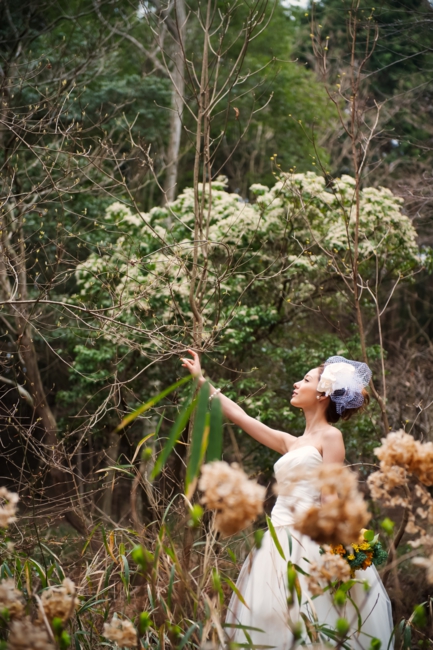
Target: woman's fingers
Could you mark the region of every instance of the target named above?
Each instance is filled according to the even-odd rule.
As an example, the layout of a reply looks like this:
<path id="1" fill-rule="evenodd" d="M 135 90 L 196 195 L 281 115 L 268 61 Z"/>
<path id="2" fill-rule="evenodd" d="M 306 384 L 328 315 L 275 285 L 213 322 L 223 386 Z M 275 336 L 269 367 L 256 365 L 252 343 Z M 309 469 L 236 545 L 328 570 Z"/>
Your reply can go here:
<path id="1" fill-rule="evenodd" d="M 191 354 L 193 358 L 180 358 L 183 367 L 187 368 L 189 372 L 195 376 L 196 375 L 200 374 L 201 370 L 199 358 L 197 352 L 191 349 L 188 349 L 187 352 Z"/>

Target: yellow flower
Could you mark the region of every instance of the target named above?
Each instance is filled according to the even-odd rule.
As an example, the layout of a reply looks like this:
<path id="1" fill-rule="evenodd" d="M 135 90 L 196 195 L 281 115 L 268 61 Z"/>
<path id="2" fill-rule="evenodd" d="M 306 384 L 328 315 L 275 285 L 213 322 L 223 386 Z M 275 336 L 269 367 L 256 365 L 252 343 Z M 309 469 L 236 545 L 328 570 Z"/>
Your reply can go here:
<path id="1" fill-rule="evenodd" d="M 359 545 L 360 550 L 365 551 L 365 550 L 369 550 L 370 546 L 368 542 L 365 542 Z"/>
<path id="2" fill-rule="evenodd" d="M 357 544 L 352 544 L 352 547 L 355 552 L 358 552 L 359 550 L 359 545 Z"/>
<path id="3" fill-rule="evenodd" d="M 348 555 L 347 559 L 349 560 L 353 560 L 355 559 L 355 555 L 353 554 L 349 554 L 351 555 Z"/>

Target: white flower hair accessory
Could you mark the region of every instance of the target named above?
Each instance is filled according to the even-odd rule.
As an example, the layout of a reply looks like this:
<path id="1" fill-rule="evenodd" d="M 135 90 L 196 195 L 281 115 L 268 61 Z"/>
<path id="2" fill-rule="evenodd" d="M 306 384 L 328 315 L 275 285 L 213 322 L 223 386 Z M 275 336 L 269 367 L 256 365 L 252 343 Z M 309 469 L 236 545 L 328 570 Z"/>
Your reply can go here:
<path id="1" fill-rule="evenodd" d="M 364 398 L 362 394 L 362 389 L 369 384 L 372 374 L 370 369 L 367 364 L 347 359 L 341 356 L 331 356 L 326 361 L 324 370 L 320 378 L 317 388 L 317 392 L 324 392 L 336 405 L 337 414 L 341 415 L 345 410 L 353 408 L 359 408 L 364 402 Z"/>

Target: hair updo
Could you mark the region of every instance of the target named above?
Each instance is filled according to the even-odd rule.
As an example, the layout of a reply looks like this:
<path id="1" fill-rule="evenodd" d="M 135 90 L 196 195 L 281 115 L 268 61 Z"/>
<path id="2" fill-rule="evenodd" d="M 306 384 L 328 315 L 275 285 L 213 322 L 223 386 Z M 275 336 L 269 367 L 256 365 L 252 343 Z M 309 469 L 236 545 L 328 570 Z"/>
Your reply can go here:
<path id="1" fill-rule="evenodd" d="M 337 412 L 336 403 L 330 398 L 329 403 L 325 413 L 326 418 L 328 423 L 333 424 L 337 423 L 341 418 L 344 422 L 348 420 L 354 415 L 358 412 L 362 412 L 369 403 L 370 401 L 370 396 L 366 389 L 363 387 L 361 393 L 364 399 L 363 403 L 360 407 L 352 408 L 345 409 L 341 415 Z M 319 381 L 325 369 L 325 364 L 321 364 L 319 367 Z"/>

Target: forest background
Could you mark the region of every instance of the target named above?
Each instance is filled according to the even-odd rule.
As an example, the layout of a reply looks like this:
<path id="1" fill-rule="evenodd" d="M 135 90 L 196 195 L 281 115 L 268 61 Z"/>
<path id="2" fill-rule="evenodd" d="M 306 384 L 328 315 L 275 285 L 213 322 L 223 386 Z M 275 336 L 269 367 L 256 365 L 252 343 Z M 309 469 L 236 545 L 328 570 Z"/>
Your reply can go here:
<path id="1" fill-rule="evenodd" d="M 370 3 L 330 0 L 298 7 L 288 2 L 135 2 L 127 0 L 24 1 L 0 4 L 1 91 L 0 124 L 2 183 L 0 249 L 1 483 L 20 495 L 19 522 L 4 533 L 2 577 L 7 563 L 44 584 L 66 572 L 82 585 L 83 615 L 93 617 L 94 629 L 114 611 L 130 612 L 133 581 L 128 564 L 132 546 L 168 516 L 176 536 L 186 520 L 180 496 L 190 453 L 191 427 L 175 418 L 186 392 L 178 387 L 161 397 L 161 392 L 182 377 L 179 359 L 189 346 L 200 351 L 207 376 L 251 415 L 277 429 L 301 435 L 304 417 L 288 404 L 293 382 L 334 353 L 368 361 L 373 370 L 372 403 L 360 418 L 343 424 L 348 463 L 357 469 L 367 499 L 366 479 L 377 461 L 373 451 L 388 432 L 403 429 L 422 442 L 432 441 L 432 360 L 433 314 L 431 300 L 433 192 L 432 45 L 433 6 L 426 0 Z M 375 527 L 392 520 L 401 533 L 395 546 L 402 559 L 389 585 L 398 620 L 409 621 L 416 605 L 430 598 L 423 570 L 408 563 L 410 510 L 389 509 L 372 505 Z M 268 489 L 267 512 L 272 506 L 272 466 L 278 456 L 227 423 L 224 427 L 223 459 L 240 463 Z M 178 424 L 178 443 L 158 477 L 148 479 L 175 420 Z M 159 624 L 174 645 L 186 629 L 175 614 Z M 248 548 L 248 534 L 231 544 L 232 577 Z M 97 635 L 74 627 L 74 647 L 93 647 Z M 106 588 L 112 578 L 114 592 L 99 599 L 92 590 L 94 581 Z M 184 562 L 195 544 L 188 527 L 182 542 Z M 195 637 L 195 627 L 180 647 Z"/>

